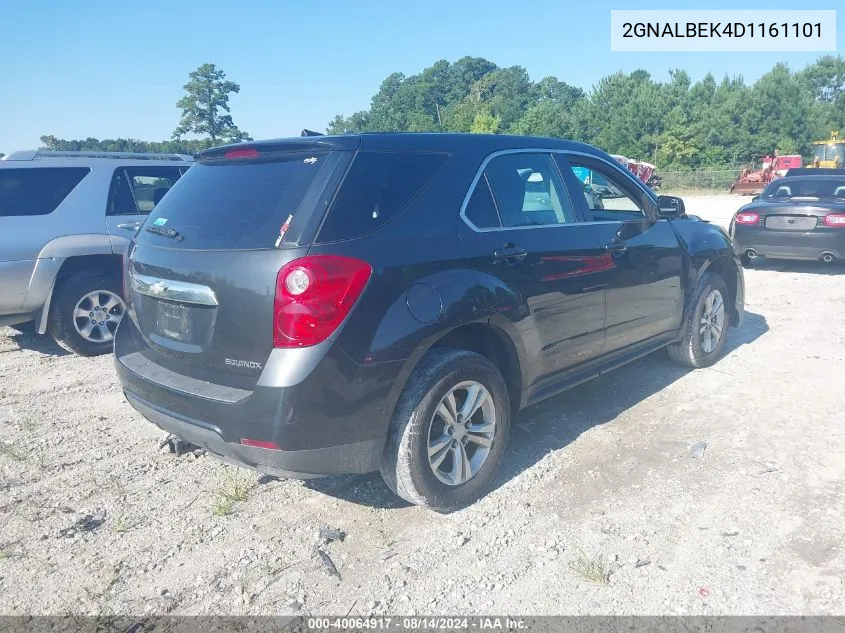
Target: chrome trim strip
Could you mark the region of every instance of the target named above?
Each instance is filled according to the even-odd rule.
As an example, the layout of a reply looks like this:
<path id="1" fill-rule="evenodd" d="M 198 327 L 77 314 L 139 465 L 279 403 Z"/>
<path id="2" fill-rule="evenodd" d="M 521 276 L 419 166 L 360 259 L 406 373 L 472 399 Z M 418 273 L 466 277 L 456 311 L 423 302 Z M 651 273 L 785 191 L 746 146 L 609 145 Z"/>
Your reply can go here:
<path id="1" fill-rule="evenodd" d="M 461 206 L 459 215 L 466 225 L 475 232 L 481 233 L 522 230 L 558 228 L 572 226 L 578 224 L 603 224 L 616 223 L 616 221 L 582 222 L 540 225 L 535 226 L 478 228 L 466 217 L 466 208 L 478 182 L 483 174 L 486 167 L 492 159 L 502 155 L 524 153 L 535 153 L 573 155 L 587 157 L 604 163 L 629 177 L 625 170 L 615 161 L 609 161 L 601 156 L 576 150 L 540 148 L 518 148 L 497 151 L 486 156 L 476 173 L 465 196 Z M 657 202 L 653 192 L 643 185 L 638 179 L 630 177 L 636 184 L 654 203 L 656 208 Z M 570 197 L 570 203 L 574 205 L 568 188 L 565 181 L 563 184 L 566 191 L 566 195 Z M 643 219 L 649 219 L 645 214 Z"/>
<path id="2" fill-rule="evenodd" d="M 132 289 L 142 294 L 155 298 L 209 306 L 218 306 L 218 301 L 214 292 L 208 286 L 142 275 L 130 271 L 130 281 Z"/>

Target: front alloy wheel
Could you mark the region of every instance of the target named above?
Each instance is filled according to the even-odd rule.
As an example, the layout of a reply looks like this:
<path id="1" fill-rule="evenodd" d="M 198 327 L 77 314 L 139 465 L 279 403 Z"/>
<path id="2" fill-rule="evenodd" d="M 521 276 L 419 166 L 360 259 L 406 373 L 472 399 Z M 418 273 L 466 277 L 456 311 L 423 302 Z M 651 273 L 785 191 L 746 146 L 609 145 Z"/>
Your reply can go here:
<path id="1" fill-rule="evenodd" d="M 700 321 L 699 335 L 701 339 L 701 347 L 706 354 L 710 354 L 718 345 L 724 332 L 725 312 L 724 303 L 722 295 L 719 290 L 713 289 L 707 296 L 701 316 Z"/>
<path id="2" fill-rule="evenodd" d="M 718 358 L 725 343 L 728 324 L 726 306 L 726 300 L 729 296 L 726 284 L 722 277 L 713 273 L 705 273 L 699 282 L 691 298 L 688 311 L 679 333 L 679 340 L 667 348 L 670 358 L 683 365 L 695 368 L 711 366 Z"/>

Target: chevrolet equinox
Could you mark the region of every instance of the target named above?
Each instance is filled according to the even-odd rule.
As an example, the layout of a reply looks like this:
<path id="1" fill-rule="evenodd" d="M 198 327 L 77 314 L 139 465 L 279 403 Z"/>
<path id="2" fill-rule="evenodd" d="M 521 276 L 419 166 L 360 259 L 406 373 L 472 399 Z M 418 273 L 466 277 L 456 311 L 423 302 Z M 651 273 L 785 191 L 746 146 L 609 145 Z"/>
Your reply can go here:
<path id="1" fill-rule="evenodd" d="M 387 485 L 407 501 L 444 512 L 466 505 L 489 490 L 505 452 L 512 416 L 519 410 L 663 347 L 673 359 L 690 367 L 707 367 L 720 357 L 729 325 L 740 325 L 744 308 L 744 273 L 730 239 L 722 229 L 686 214 L 680 198 L 655 195 L 612 157 L 588 145 L 563 140 L 497 135 L 429 134 L 361 134 L 313 136 L 242 144 L 206 150 L 149 215 L 127 251 L 124 278 L 127 313 L 115 334 L 115 362 L 126 398 L 142 415 L 166 431 L 225 460 L 277 476 L 303 478 L 380 470 Z"/>

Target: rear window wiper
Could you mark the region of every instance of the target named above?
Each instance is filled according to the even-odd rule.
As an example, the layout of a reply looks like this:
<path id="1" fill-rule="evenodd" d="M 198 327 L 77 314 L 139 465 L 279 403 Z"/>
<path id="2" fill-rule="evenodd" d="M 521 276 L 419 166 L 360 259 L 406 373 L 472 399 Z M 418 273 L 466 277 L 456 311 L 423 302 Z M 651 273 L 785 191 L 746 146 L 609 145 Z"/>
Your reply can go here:
<path id="1" fill-rule="evenodd" d="M 145 231 L 158 235 L 174 239 L 178 241 L 182 239 L 182 235 L 176 230 L 172 228 L 168 227 L 161 227 L 154 225 L 147 227 L 146 226 Z"/>

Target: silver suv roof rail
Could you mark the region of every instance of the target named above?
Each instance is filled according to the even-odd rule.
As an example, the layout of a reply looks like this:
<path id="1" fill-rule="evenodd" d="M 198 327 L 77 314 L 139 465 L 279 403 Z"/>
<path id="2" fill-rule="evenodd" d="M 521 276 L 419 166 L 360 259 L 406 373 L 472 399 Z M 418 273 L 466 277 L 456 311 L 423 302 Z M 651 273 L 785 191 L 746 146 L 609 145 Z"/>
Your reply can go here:
<path id="1" fill-rule="evenodd" d="M 123 152 L 71 151 L 30 150 L 13 152 L 1 158 L 4 160 L 19 161 L 54 158 L 93 158 L 116 159 L 145 160 L 167 160 L 193 162 L 194 158 L 188 155 L 173 153 L 145 153 Z"/>

